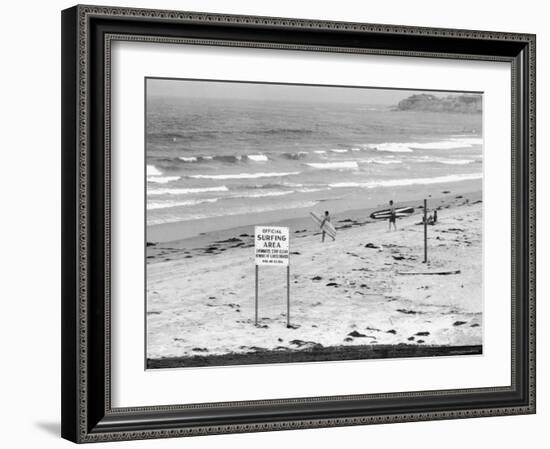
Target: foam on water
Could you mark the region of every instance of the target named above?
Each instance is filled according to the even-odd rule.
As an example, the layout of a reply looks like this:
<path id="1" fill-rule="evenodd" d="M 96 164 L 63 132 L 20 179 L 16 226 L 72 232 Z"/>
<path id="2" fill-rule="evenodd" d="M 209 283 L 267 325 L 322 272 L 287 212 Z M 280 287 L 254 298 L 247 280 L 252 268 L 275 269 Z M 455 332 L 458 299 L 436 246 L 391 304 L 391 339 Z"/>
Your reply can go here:
<path id="1" fill-rule="evenodd" d="M 422 143 L 411 143 L 407 144 L 410 148 L 414 149 L 435 150 L 448 150 L 462 148 L 468 148 L 473 145 L 460 139 L 455 140 L 441 141 Z"/>
<path id="2" fill-rule="evenodd" d="M 395 159 L 366 159 L 364 160 L 363 160 L 358 161 L 362 163 L 377 164 L 385 165 L 394 164 L 401 164 L 402 162 L 401 160 Z"/>
<path id="3" fill-rule="evenodd" d="M 256 155 L 247 155 L 247 158 L 250 160 L 257 162 L 266 162 L 268 161 L 268 157 L 262 154 L 258 154 Z"/>
<path id="4" fill-rule="evenodd" d="M 425 185 L 432 184 L 454 182 L 460 181 L 480 179 L 482 178 L 482 173 L 472 173 L 473 174 L 439 176 L 430 178 L 415 178 L 399 179 L 364 182 L 344 182 L 329 184 L 329 187 L 334 188 L 351 188 L 355 187 L 362 188 L 391 187 L 405 186 L 423 184 Z"/>
<path id="5" fill-rule="evenodd" d="M 147 181 L 153 183 L 157 183 L 164 184 L 176 181 L 182 178 L 179 176 L 164 176 L 166 177 L 160 176 L 149 176 L 151 177 L 147 177 Z"/>
<path id="6" fill-rule="evenodd" d="M 200 179 L 216 179 L 220 180 L 239 179 L 252 179 L 268 177 L 281 177 L 286 176 L 297 175 L 301 172 L 296 171 L 294 172 L 273 172 L 269 173 L 265 172 L 255 173 L 241 173 L 233 174 L 211 175 L 201 175 L 203 174 L 195 175 L 190 175 L 189 178 Z"/>
<path id="7" fill-rule="evenodd" d="M 147 210 L 164 209 L 177 207 L 188 206 L 193 206 L 205 203 L 213 203 L 218 201 L 217 197 L 212 199 L 201 199 L 181 201 L 154 202 L 147 202 Z"/>
<path id="8" fill-rule="evenodd" d="M 460 160 L 458 159 L 439 159 L 441 160 L 437 160 L 433 161 L 435 162 L 448 165 L 465 165 L 470 164 L 475 162 L 475 160 L 469 159 Z"/>
<path id="9" fill-rule="evenodd" d="M 149 196 L 160 195 L 176 195 L 195 194 L 213 192 L 224 192 L 229 190 L 226 186 L 217 186 L 215 187 L 193 188 L 166 188 L 148 189 L 147 193 Z"/>
<path id="10" fill-rule="evenodd" d="M 294 191 L 290 190 L 288 191 L 270 192 L 256 193 L 244 195 L 242 196 L 249 198 L 254 198 L 271 197 L 282 196 L 294 193 Z"/>
<path id="11" fill-rule="evenodd" d="M 162 172 L 157 169 L 154 165 L 147 165 L 147 175 L 150 176 L 161 176 L 162 174 Z"/>
<path id="12" fill-rule="evenodd" d="M 414 151 L 405 143 L 382 143 L 380 144 L 367 144 L 365 148 L 372 149 L 378 151 L 385 152 L 406 153 Z"/>
<path id="13" fill-rule="evenodd" d="M 460 159 L 446 158 L 427 156 L 416 158 L 412 158 L 410 162 L 418 162 L 428 164 L 433 164 L 458 165 L 466 165 L 471 164 L 477 161 L 474 159 Z"/>
<path id="14" fill-rule="evenodd" d="M 366 144 L 365 148 L 373 150 L 399 153 L 412 152 L 415 150 L 448 150 L 464 148 L 470 148 L 475 145 L 483 145 L 483 138 L 469 137 L 467 138 L 455 138 L 429 142 L 388 142 L 376 144 Z"/>

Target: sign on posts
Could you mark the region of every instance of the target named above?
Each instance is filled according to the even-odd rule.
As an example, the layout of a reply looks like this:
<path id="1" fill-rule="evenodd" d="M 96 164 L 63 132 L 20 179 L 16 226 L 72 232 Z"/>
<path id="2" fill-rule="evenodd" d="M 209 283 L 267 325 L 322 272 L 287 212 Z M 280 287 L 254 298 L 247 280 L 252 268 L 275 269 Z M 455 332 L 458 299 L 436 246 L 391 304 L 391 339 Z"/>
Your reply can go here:
<path id="1" fill-rule="evenodd" d="M 255 261 L 256 265 L 271 265 L 288 266 L 289 262 L 289 228 L 285 227 L 259 226 L 255 226 Z"/>
<path id="2" fill-rule="evenodd" d="M 290 327 L 290 279 L 289 256 L 289 244 L 290 236 L 288 227 L 266 226 L 256 226 L 254 235 L 255 247 L 255 324 L 258 325 L 258 293 L 259 281 L 258 277 L 259 271 L 259 266 L 263 266 L 286 267 L 287 275 L 287 327 Z"/>

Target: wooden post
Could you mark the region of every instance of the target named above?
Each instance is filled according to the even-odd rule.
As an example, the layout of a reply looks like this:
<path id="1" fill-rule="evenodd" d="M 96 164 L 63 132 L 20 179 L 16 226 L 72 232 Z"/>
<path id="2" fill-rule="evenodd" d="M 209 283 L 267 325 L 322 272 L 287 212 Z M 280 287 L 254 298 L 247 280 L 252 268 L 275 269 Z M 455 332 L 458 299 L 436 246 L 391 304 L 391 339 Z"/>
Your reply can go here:
<path id="1" fill-rule="evenodd" d="M 255 324 L 257 327 L 258 323 L 258 265 L 255 265 Z"/>
<path id="2" fill-rule="evenodd" d="M 428 200 L 424 199 L 424 212 L 423 210 L 424 216 L 424 259 L 423 263 L 427 263 L 427 224 L 428 226 L 427 219 L 427 201 Z"/>
<path id="3" fill-rule="evenodd" d="M 291 266 L 287 265 L 287 328 L 291 327 L 290 326 L 290 267 Z"/>

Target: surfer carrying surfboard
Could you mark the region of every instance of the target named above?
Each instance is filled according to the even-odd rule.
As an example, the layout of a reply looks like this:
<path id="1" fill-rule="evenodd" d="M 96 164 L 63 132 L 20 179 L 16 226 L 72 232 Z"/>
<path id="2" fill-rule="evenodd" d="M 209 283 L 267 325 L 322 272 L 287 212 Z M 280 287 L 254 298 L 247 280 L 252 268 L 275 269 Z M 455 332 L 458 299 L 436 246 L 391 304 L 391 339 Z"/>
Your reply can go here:
<path id="1" fill-rule="evenodd" d="M 325 224 L 330 223 L 331 219 L 328 211 L 325 211 L 324 216 L 321 222 L 320 227 L 322 231 L 322 241 L 324 244 L 326 232 L 325 228 Z M 331 233 L 329 234 L 333 241 L 335 241 L 335 236 Z"/>
<path id="2" fill-rule="evenodd" d="M 393 222 L 394 230 L 396 230 L 396 213 L 395 209 L 393 205 L 393 200 L 390 200 L 389 203 L 390 207 L 389 212 L 389 231 L 391 231 L 391 228 Z"/>
<path id="3" fill-rule="evenodd" d="M 314 212 L 310 212 L 311 217 L 314 222 L 318 225 L 321 231 L 322 237 L 322 243 L 325 239 L 325 234 L 327 234 L 331 237 L 334 242 L 336 234 L 336 230 L 330 222 L 330 216 L 328 211 L 325 211 L 323 218 L 322 218 L 315 213 Z"/>

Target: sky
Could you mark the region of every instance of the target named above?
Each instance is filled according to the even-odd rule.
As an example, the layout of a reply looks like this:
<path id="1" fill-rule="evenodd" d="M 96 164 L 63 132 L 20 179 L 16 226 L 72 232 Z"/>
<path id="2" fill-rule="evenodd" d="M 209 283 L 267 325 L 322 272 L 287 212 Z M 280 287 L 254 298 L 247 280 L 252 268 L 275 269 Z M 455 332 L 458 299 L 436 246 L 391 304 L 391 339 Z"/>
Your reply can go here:
<path id="1" fill-rule="evenodd" d="M 264 101 L 293 101 L 305 103 L 312 102 L 332 102 L 356 104 L 395 105 L 401 100 L 414 94 L 427 93 L 442 96 L 448 95 L 450 92 L 438 92 L 372 88 L 352 88 L 325 86 L 294 85 L 238 82 L 201 81 L 191 80 L 159 79 L 148 78 L 147 83 L 147 96 L 159 96 L 214 99 L 242 99 L 247 100 L 260 99 Z"/>

